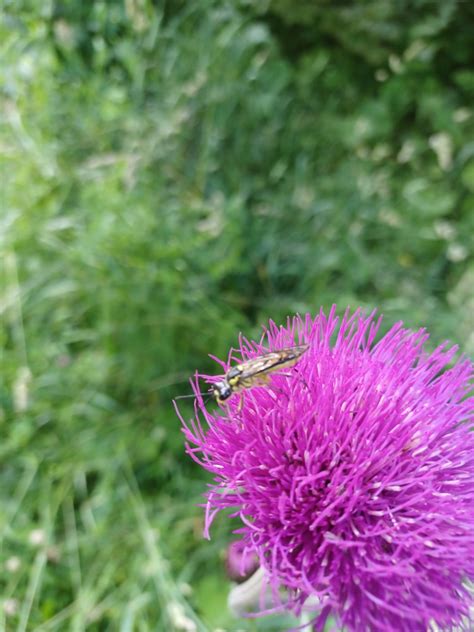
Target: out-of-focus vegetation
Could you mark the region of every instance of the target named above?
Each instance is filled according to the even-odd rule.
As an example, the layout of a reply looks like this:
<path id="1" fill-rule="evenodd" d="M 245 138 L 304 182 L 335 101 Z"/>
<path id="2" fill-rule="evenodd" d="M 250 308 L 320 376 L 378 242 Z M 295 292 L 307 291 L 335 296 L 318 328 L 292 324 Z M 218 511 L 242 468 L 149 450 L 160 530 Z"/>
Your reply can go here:
<path id="1" fill-rule="evenodd" d="M 206 481 L 183 451 L 182 436 L 171 403 L 172 396 L 190 392 L 186 381 L 196 368 L 215 371 L 207 353 L 225 356 L 241 331 L 254 336 L 266 320 L 337 304 L 381 308 L 388 324 L 402 317 L 410 327 L 428 326 L 437 343 L 447 337 L 473 352 L 474 116 L 474 4 L 452 0 L 344 2 L 273 0 L 265 3 L 201 0 L 197 2 L 4 0 L 1 28 L 2 188 L 0 224 L 2 344 L 1 437 L 1 574 L 3 630 L 188 630 L 239 629 L 282 629 L 283 621 L 237 622 L 225 610 L 227 587 L 220 558 L 233 525 L 218 521 L 211 542 L 202 542 L 202 510 L 197 506 Z"/>

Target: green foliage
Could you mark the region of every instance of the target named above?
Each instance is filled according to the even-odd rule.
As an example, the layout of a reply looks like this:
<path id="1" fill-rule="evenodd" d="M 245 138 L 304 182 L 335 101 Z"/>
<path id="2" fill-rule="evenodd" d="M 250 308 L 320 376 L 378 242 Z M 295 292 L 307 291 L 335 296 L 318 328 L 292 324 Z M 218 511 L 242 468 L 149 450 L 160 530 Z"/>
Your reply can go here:
<path id="1" fill-rule="evenodd" d="M 472 48 L 473 11 L 469 3 L 402 3 L 383 2 L 345 3 L 270 1 L 258 16 L 251 2 L 154 3 L 150 0 L 39 3 L 6 1 L 0 32 L 2 103 L 6 116 L 2 131 L 2 207 L 0 215 L 2 384 L 0 399 L 2 439 L 2 543 L 0 584 L 12 630 L 177 630 L 176 607 L 199 629 L 263 629 L 262 624 L 235 622 L 225 611 L 226 587 L 220 558 L 233 526 L 218 522 L 211 543 L 201 541 L 202 511 L 197 506 L 206 481 L 183 452 L 182 437 L 170 402 L 174 395 L 190 392 L 186 381 L 196 368 L 216 371 L 206 354 L 225 356 L 240 332 L 257 336 L 264 321 L 332 304 L 377 307 L 387 315 L 387 325 L 401 317 L 410 327 L 427 326 L 437 342 L 447 337 L 473 352 L 474 143 Z"/>

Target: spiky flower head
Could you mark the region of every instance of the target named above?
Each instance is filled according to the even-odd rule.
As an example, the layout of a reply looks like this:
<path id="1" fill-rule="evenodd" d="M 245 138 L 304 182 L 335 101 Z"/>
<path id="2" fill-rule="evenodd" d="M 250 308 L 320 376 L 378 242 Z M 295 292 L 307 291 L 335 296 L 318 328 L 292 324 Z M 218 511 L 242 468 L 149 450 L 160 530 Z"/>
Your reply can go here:
<path id="1" fill-rule="evenodd" d="M 310 346 L 293 368 L 272 375 L 269 383 L 234 395 L 222 407 L 205 406 L 196 385 L 196 418 L 183 422 L 189 455 L 215 476 L 207 495 L 206 536 L 217 512 L 229 508 L 240 521 L 237 529 L 250 556 L 256 554 L 277 602 L 284 587 L 287 607 L 299 612 L 309 598 L 320 603 L 314 629 L 322 629 L 329 613 L 336 617 L 341 628 L 353 631 L 414 632 L 435 629 L 469 629 L 470 584 L 474 579 L 474 399 L 471 391 L 473 364 L 465 358 L 456 359 L 457 349 L 445 343 L 430 353 L 424 349 L 428 334 L 423 330 L 412 332 L 398 323 L 376 342 L 380 319 L 347 311 L 340 321 L 333 308 L 328 315 L 296 317 L 280 328 L 271 321 L 259 343 L 241 339 L 240 349 L 221 368 L 228 371 L 231 360 L 244 361 L 270 351 L 305 343 Z M 212 383 L 217 377 L 197 376 Z"/>

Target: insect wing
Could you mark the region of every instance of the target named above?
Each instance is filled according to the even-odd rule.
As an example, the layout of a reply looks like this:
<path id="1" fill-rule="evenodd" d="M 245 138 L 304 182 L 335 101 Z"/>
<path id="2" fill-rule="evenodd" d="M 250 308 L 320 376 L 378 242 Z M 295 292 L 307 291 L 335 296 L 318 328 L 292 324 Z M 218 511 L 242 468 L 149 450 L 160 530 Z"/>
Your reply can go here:
<path id="1" fill-rule="evenodd" d="M 280 353 L 272 352 L 244 362 L 236 366 L 239 371 L 239 378 L 244 379 L 268 372 L 278 365 L 281 359 Z"/>
<path id="2" fill-rule="evenodd" d="M 293 366 L 299 359 L 302 354 L 308 349 L 308 345 L 300 345 L 300 346 L 283 349 L 282 350 L 268 353 L 240 364 L 236 367 L 240 372 L 239 378 L 243 380 L 265 374 L 271 373 L 275 371 Z"/>

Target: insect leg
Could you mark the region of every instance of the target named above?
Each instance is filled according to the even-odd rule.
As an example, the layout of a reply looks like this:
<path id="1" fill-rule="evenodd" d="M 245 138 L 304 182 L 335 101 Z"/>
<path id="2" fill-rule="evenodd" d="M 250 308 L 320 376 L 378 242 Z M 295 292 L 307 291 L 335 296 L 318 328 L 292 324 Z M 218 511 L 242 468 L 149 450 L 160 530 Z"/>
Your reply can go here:
<path id="1" fill-rule="evenodd" d="M 302 376 L 301 376 L 299 371 L 297 370 L 299 369 L 295 369 L 295 372 L 300 375 L 299 376 L 298 378 L 300 382 L 302 382 L 308 391 L 310 390 L 308 385 L 307 383 Z"/>

